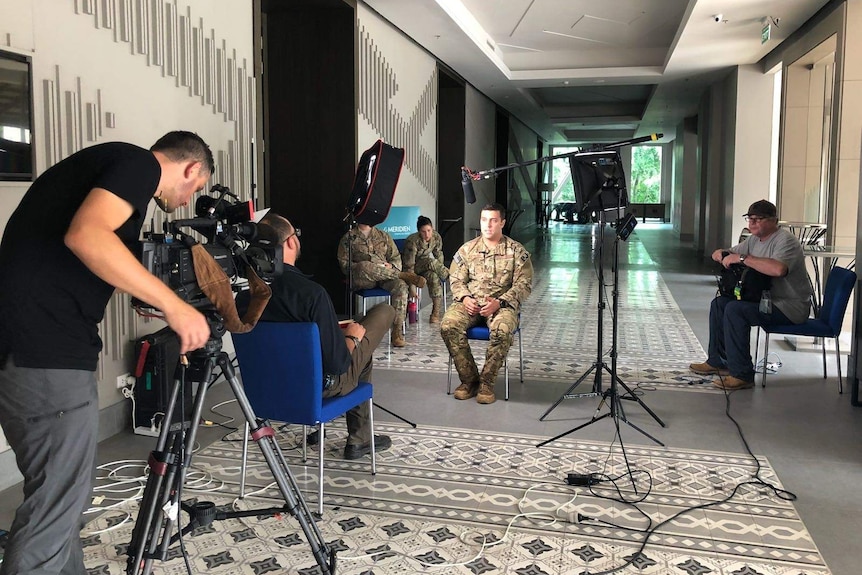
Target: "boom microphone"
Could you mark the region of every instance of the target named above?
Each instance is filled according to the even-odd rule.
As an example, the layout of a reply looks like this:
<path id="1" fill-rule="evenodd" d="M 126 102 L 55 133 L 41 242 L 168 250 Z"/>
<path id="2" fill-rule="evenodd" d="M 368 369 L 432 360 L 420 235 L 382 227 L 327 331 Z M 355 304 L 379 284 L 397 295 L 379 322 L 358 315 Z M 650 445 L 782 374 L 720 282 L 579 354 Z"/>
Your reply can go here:
<path id="1" fill-rule="evenodd" d="M 471 204 L 477 202 L 472 180 L 465 167 L 461 167 L 461 183 L 466 202 L 466 203 Z"/>

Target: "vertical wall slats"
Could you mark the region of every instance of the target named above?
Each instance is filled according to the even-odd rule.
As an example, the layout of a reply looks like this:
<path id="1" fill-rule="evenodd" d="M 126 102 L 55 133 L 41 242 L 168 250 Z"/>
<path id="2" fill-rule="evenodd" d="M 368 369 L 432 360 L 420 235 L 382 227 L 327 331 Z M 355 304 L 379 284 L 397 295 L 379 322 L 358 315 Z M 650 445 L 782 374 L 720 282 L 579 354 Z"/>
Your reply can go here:
<path id="1" fill-rule="evenodd" d="M 406 117 L 392 105 L 391 100 L 399 91 L 397 75 L 378 46 L 373 41 L 364 27 L 360 23 L 357 34 L 360 72 L 359 77 L 359 112 L 386 142 L 405 149 L 405 166 L 417 179 L 433 198 L 437 196 L 436 154 L 430 153 L 422 147 L 422 135 L 436 113 L 437 91 L 437 70 L 433 71 L 411 113 Z"/>
<path id="2" fill-rule="evenodd" d="M 225 39 L 217 38 L 216 30 L 204 28 L 204 17 L 194 18 L 190 7 L 179 15 L 176 0 L 74 0 L 74 13 L 91 19 L 95 27 L 116 43 L 127 43 L 130 57 L 144 56 L 148 66 L 159 66 L 163 77 L 171 79 L 176 86 L 187 89 L 189 97 L 197 97 L 224 121 L 234 123 L 234 137 L 223 145 L 224 149 L 212 148 L 218 161 L 214 181 L 231 187 L 241 199 L 251 199 L 254 164 L 250 156 L 255 127 L 255 82 L 244 59 L 240 62 L 236 49 L 231 48 Z M 59 67 L 55 67 L 52 78 L 42 79 L 44 128 L 43 140 L 47 167 L 87 145 L 100 141 L 105 135 L 103 128 L 114 129 L 119 119 L 103 105 L 102 89 L 87 88 L 85 77 L 74 77 L 74 89 L 64 89 Z M 108 307 L 100 329 L 104 342 L 103 358 L 122 360 L 129 341 L 137 336 L 138 326 L 128 295 L 116 295 Z M 152 221 L 144 227 L 161 230 L 166 216 L 156 209 Z M 174 217 L 187 218 L 194 215 L 192 206 L 187 206 L 175 212 Z M 98 376 L 104 377 L 104 362 L 100 361 Z"/>
<path id="3" fill-rule="evenodd" d="M 44 123 L 45 131 L 43 138 L 45 145 L 45 150 L 47 166 L 54 165 L 59 159 L 59 154 L 57 148 L 57 139 L 59 135 L 59 130 L 57 125 L 59 116 L 57 108 L 56 93 L 53 80 L 43 80 L 43 92 L 44 114 L 45 119 Z"/>

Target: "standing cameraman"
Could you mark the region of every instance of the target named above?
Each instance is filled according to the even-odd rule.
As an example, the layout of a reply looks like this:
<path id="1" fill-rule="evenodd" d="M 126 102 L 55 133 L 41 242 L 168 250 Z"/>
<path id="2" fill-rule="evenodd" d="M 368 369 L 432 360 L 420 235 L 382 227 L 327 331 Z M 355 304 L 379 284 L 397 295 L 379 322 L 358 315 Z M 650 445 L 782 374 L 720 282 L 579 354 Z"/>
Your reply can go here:
<path id="1" fill-rule="evenodd" d="M 107 143 L 86 148 L 57 163 L 35 180 L 8 222 L 0 247 L 0 422 L 24 479 L 24 501 L 17 509 L 0 571 L 0 575 L 47 574 L 84 575 L 83 552 L 80 540 L 81 514 L 89 504 L 99 418 L 98 393 L 95 372 L 102 344 L 97 329 L 115 287 L 161 310 L 169 326 L 179 335 L 181 354 L 203 346 L 211 334 L 205 317 L 144 268 L 128 247 L 137 243 L 151 197 L 165 213 L 187 204 L 193 194 L 201 190 L 213 171 L 213 157 L 207 144 L 194 133 L 178 131 L 165 134 L 148 150 L 126 143 Z"/>

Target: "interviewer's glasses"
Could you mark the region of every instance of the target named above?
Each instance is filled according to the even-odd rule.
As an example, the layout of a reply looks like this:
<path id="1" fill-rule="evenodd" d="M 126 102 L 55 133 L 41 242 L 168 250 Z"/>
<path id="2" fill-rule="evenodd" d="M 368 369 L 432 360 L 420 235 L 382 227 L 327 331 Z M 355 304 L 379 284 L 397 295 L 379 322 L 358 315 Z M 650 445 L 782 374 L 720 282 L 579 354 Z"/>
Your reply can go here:
<path id="1" fill-rule="evenodd" d="M 751 223 L 757 223 L 761 221 L 770 218 L 755 216 L 743 216 L 746 220 L 747 221 Z"/>
<path id="2" fill-rule="evenodd" d="M 293 228 L 294 231 L 285 238 L 285 241 L 291 237 L 293 236 L 300 237 L 301 237 L 301 229 L 296 227 Z"/>

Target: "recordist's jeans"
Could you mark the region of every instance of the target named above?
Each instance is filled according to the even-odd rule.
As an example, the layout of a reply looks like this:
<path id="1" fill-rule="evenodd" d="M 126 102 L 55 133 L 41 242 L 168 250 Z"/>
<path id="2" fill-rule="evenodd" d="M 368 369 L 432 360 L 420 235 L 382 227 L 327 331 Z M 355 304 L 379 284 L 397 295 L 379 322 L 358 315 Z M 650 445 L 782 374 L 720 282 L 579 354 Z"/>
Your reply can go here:
<path id="1" fill-rule="evenodd" d="M 765 326 L 784 325 L 792 323 L 773 303 L 771 315 L 759 312 L 759 302 L 740 301 L 726 296 L 718 296 L 712 302 L 710 310 L 709 323 L 710 336 L 707 363 L 713 367 L 729 369 L 731 376 L 750 382 L 754 380 L 755 371 L 750 353 L 750 335 L 752 326 Z"/>

